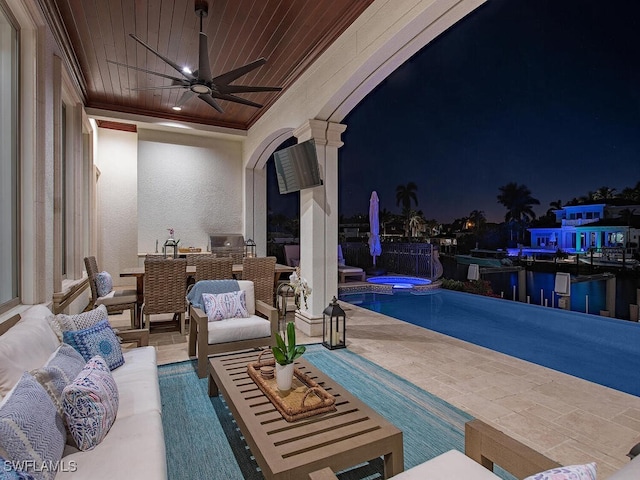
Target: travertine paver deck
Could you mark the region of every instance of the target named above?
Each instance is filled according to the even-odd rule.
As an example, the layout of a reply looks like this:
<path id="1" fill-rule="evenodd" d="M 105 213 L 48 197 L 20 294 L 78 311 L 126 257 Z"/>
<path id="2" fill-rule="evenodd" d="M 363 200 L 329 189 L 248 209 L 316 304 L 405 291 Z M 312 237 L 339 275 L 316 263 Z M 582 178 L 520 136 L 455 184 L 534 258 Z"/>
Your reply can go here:
<path id="1" fill-rule="evenodd" d="M 631 447 L 640 441 L 640 398 L 480 347 L 348 304 L 343 304 L 347 317 L 347 338 L 348 348 L 471 414 L 491 424 L 565 465 L 596 461 L 598 465 L 598 479 L 605 479 L 628 461 L 626 454 Z M 161 364 L 187 359 L 186 338 L 175 333 L 151 334 L 151 341 L 158 346 L 158 359 Z M 297 338 L 302 342 L 318 342 L 319 338 L 307 338 L 299 332 Z M 129 318 L 126 311 L 121 320 L 123 326 L 128 326 Z"/>

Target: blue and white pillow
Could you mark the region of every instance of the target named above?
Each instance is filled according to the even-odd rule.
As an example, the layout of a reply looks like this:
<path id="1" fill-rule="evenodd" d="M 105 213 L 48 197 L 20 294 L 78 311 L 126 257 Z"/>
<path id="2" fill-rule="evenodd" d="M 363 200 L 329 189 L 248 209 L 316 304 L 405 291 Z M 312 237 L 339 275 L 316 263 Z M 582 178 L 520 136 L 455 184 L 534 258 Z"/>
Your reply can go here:
<path id="1" fill-rule="evenodd" d="M 86 364 L 86 362 L 80 353 L 75 350 L 72 346 L 66 344 L 62 344 L 51 357 L 43 367 L 34 370 L 30 372 L 36 380 L 40 383 L 50 396 L 60 415 L 63 416 L 62 403 L 62 393 L 64 388 L 74 380 Z"/>
<path id="2" fill-rule="evenodd" d="M 80 450 L 92 450 L 104 439 L 114 422 L 117 415 L 119 404 L 119 395 L 116 383 L 107 365 L 102 357 L 96 356 L 90 359 L 72 383 L 65 387 L 62 394 L 64 415 L 72 438 Z"/>
<path id="3" fill-rule="evenodd" d="M 249 316 L 246 305 L 245 291 L 241 290 L 226 293 L 214 294 L 203 293 L 202 296 L 205 312 L 207 314 L 209 322 L 233 318 L 248 318 Z"/>
<path id="4" fill-rule="evenodd" d="M 48 317 L 48 319 L 52 328 L 60 340 L 63 341 L 63 332 L 68 331 L 82 330 L 95 325 L 101 321 L 108 319 L 108 312 L 105 305 L 101 305 L 92 310 L 78 314 L 70 315 L 64 314 L 52 315 Z"/>
<path id="5" fill-rule="evenodd" d="M 89 360 L 96 355 L 100 355 L 105 361 L 108 366 L 112 370 L 124 364 L 124 359 L 119 341 L 115 333 L 109 324 L 108 320 L 105 319 L 93 326 L 86 329 L 75 331 L 67 331 L 63 333 L 63 341 L 71 346 L 80 353 L 85 360 Z"/>
<path id="6" fill-rule="evenodd" d="M 95 280 L 97 293 L 98 297 L 102 297 L 108 295 L 113 289 L 113 281 L 111 276 L 107 271 L 102 271 L 96 275 Z"/>
<path id="7" fill-rule="evenodd" d="M 3 400 L 0 404 L 0 449 L 9 461 L 21 462 L 28 467 L 27 473 L 37 480 L 53 480 L 56 473 L 50 467 L 61 460 L 66 439 L 66 434 L 63 419 L 58 413 L 52 400 L 42 386 L 26 371 L 15 386 Z"/>
<path id="8" fill-rule="evenodd" d="M 574 465 L 558 467 L 527 477 L 525 480 L 596 480 L 597 470 L 597 464 L 594 462 L 582 465 Z"/>
<path id="9" fill-rule="evenodd" d="M 0 480 L 34 480 L 34 477 L 23 471 L 16 469 L 18 462 L 13 462 L 4 458 L 0 454 Z"/>

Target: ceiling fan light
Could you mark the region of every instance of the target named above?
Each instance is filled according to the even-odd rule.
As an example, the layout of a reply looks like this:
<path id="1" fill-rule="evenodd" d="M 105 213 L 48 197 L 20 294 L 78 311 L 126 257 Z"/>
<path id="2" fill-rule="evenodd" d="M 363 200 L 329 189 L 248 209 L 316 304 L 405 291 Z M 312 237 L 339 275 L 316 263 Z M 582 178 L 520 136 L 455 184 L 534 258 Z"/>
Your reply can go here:
<path id="1" fill-rule="evenodd" d="M 183 109 L 179 106 L 174 106 L 171 108 L 175 111 L 180 111 Z"/>
<path id="2" fill-rule="evenodd" d="M 182 72 L 189 75 L 193 73 L 191 69 L 188 67 L 186 66 L 182 68 Z"/>
<path id="3" fill-rule="evenodd" d="M 190 87 L 193 92 L 199 94 L 207 94 L 211 93 L 211 89 L 208 86 L 200 84 L 195 84 Z"/>

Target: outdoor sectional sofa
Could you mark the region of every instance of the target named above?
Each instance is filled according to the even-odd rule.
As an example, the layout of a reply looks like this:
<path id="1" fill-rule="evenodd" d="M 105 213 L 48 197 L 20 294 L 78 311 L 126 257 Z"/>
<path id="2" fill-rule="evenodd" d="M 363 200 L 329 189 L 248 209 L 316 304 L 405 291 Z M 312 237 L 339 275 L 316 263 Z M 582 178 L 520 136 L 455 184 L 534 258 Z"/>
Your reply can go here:
<path id="1" fill-rule="evenodd" d="M 465 423 L 465 455 L 456 450 L 448 451 L 393 477 L 398 480 L 449 480 L 453 479 L 476 480 L 497 480 L 501 479 L 493 471 L 494 465 L 499 466 L 520 480 L 534 475 L 536 479 L 545 480 L 552 478 L 588 478 L 575 476 L 565 476 L 535 475 L 542 472 L 561 467 L 561 465 L 486 423 L 476 419 Z M 611 476 L 608 480 L 636 480 L 640 478 L 640 455 Z M 309 474 L 309 480 L 335 480 L 338 479 L 329 467 Z"/>
<path id="2" fill-rule="evenodd" d="M 110 371 L 118 389 L 119 403 L 115 420 L 105 437 L 91 450 L 81 451 L 66 444 L 55 476 L 56 480 L 71 478 L 75 480 L 125 479 L 148 479 L 161 480 L 167 478 L 165 444 L 161 416 L 161 405 L 155 348 L 148 346 L 148 330 L 130 330 L 118 333 L 124 342 L 136 342 L 141 347 L 123 350 L 124 364 Z M 52 314 L 45 306 L 37 305 L 28 308 L 25 312 L 0 324 L 0 397 L 5 396 L 24 373 L 42 367 L 61 343 L 46 317 Z"/>

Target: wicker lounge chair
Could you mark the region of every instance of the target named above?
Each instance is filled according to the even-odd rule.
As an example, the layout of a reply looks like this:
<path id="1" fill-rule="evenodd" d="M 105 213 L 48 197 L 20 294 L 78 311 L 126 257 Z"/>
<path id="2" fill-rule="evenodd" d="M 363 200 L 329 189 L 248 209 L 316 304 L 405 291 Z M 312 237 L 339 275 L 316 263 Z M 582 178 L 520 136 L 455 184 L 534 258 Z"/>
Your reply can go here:
<path id="1" fill-rule="evenodd" d="M 230 257 L 217 258 L 210 255 L 204 255 L 200 256 L 196 256 L 190 263 L 196 267 L 195 281 L 223 279 L 229 279 L 233 278 L 233 259 Z"/>
<path id="2" fill-rule="evenodd" d="M 248 257 L 243 259 L 243 270 L 242 279 L 254 282 L 255 295 L 255 299 L 262 301 L 273 307 L 274 301 L 275 286 L 274 284 L 276 257 L 272 256 L 268 257 Z"/>
<path id="3" fill-rule="evenodd" d="M 147 258 L 145 262 L 144 295 L 144 303 L 142 307 L 142 312 L 146 325 L 150 330 L 150 315 L 161 314 L 171 314 L 178 315 L 178 321 L 181 334 L 185 334 L 185 315 L 186 309 L 185 284 L 187 263 L 186 259 L 153 259 Z"/>
<path id="4" fill-rule="evenodd" d="M 112 290 L 106 295 L 99 297 L 96 281 L 96 277 L 100 273 L 98 269 L 96 258 L 93 256 L 84 258 L 85 267 L 87 272 L 91 293 L 91 299 L 87 309 L 93 309 L 100 305 L 105 305 L 109 314 L 114 314 L 121 313 L 129 308 L 131 316 L 131 327 L 136 329 L 136 322 L 138 306 L 137 303 L 137 294 L 136 290 L 126 290 L 118 291 Z"/>

